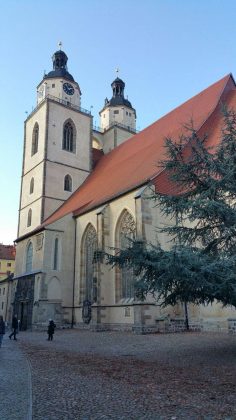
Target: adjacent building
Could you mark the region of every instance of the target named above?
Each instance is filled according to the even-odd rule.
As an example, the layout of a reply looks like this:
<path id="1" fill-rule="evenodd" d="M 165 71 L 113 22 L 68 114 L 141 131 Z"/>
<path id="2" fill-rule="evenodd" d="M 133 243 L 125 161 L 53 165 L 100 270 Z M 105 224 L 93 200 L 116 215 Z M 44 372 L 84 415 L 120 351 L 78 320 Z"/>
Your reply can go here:
<path id="1" fill-rule="evenodd" d="M 15 249 L 14 245 L 6 245 L 0 244 L 0 281 L 8 277 L 12 274 L 14 274 L 15 264 Z"/>
<path id="2" fill-rule="evenodd" d="M 0 313 L 6 321 L 10 320 L 12 316 L 13 304 L 14 300 L 13 283 L 13 279 L 15 268 L 15 246 L 11 245 L 6 245 L 0 244 Z"/>

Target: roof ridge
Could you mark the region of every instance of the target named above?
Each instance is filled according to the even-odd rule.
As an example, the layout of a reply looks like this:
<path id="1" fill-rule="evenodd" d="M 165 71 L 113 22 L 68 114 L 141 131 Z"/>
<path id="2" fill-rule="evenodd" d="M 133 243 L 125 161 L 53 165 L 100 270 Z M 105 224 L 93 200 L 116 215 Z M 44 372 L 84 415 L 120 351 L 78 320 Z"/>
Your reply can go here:
<path id="1" fill-rule="evenodd" d="M 235 82 L 233 78 L 231 73 L 224 77 L 226 78 L 227 76 L 227 81 L 225 83 L 224 87 L 222 87 L 222 89 L 219 95 L 217 102 L 215 106 L 209 114 L 204 121 L 200 126 L 197 131 L 199 131 L 203 126 L 212 114 L 214 113 L 220 102 L 220 100 L 230 79 L 231 77 L 233 80 L 235 85 Z M 223 78 L 219 80 L 219 82 L 224 79 L 225 78 Z"/>
<path id="2" fill-rule="evenodd" d="M 220 104 L 220 100 L 230 79 L 232 79 L 236 87 L 236 84 L 233 76 L 232 73 L 230 73 L 228 74 L 216 82 L 194 96 L 196 96 L 201 93 L 210 88 L 217 83 L 218 83 L 224 79 L 224 78 L 228 78 L 227 79 L 224 86 L 223 86 L 221 91 L 219 94 L 217 102 L 216 100 L 216 105 L 213 107 L 211 111 L 205 119 L 201 124 L 196 130 L 196 132 L 199 132 L 205 124 L 213 114 L 219 105 Z M 153 176 L 150 180 L 153 181 L 161 174 L 167 170 L 168 169 L 164 168 L 161 170 Z M 184 149 L 188 146 L 191 141 L 191 138 L 190 138 L 188 143 L 184 145 Z M 182 104 L 183 105 L 184 103 L 188 102 L 188 100 Z M 191 100 L 192 98 L 188 99 Z M 174 111 L 176 108 L 173 110 Z"/>
<path id="3" fill-rule="evenodd" d="M 147 130 L 147 129 L 153 125 L 158 121 L 160 121 L 173 113 L 179 108 L 191 101 L 199 95 L 201 95 L 208 90 L 209 90 L 215 85 L 221 82 L 225 79 L 227 78 L 227 80 L 223 88 L 221 94 L 220 92 L 219 98 L 219 100 L 231 76 L 233 80 L 235 85 L 236 85 L 235 81 L 232 75 L 232 73 L 228 73 L 228 74 L 212 84 L 204 89 L 200 91 L 196 94 L 190 98 L 186 100 L 176 107 L 159 118 L 157 118 L 159 119 L 146 127 L 138 133 L 137 134 L 135 137 Z M 122 146 L 122 144 L 119 146 L 118 147 Z M 217 104 L 218 106 L 218 101 Z"/>

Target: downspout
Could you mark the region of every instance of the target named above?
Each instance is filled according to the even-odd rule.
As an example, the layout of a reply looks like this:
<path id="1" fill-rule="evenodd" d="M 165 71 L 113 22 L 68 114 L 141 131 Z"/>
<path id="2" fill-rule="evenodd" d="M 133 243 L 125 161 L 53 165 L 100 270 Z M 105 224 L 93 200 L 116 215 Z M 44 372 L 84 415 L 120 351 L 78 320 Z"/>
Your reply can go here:
<path id="1" fill-rule="evenodd" d="M 77 236 L 77 225 L 76 218 L 74 218 L 75 226 L 75 230 L 74 228 L 75 233 L 74 242 L 74 259 L 73 276 L 73 283 L 72 300 L 72 311 L 71 324 L 71 328 L 75 327 L 74 326 L 74 315 L 75 307 L 74 303 L 75 293 L 75 282 L 76 264 L 76 254 Z"/>

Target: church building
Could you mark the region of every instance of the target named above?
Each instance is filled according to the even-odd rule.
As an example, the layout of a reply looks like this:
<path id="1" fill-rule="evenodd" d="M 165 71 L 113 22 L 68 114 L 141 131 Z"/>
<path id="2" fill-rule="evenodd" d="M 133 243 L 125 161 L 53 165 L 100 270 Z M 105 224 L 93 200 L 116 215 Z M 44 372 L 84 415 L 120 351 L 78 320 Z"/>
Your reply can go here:
<path id="1" fill-rule="evenodd" d="M 121 329 L 139 332 L 156 331 L 174 331 L 184 327 L 184 309 L 181 304 L 163 309 L 151 296 L 145 302 L 137 301 L 134 292 L 134 276 L 130 270 L 114 268 L 106 265 L 102 256 L 104 251 L 127 246 L 129 237 L 143 239 L 166 248 L 170 246 L 166 236 L 157 232 L 157 227 L 172 222 L 164 218 L 152 201 L 146 199 L 156 190 L 173 194 L 166 173 L 158 168 L 158 161 L 164 158 L 166 137 L 178 138 L 184 129 L 182 125 L 192 119 L 199 134 L 207 132 L 210 145 L 219 142 L 222 119 L 220 109 L 222 102 L 236 109 L 236 86 L 232 76 L 228 75 L 155 122 L 140 133 L 136 133 L 136 112 L 129 100 L 125 98 L 125 84 L 118 76 L 112 83 L 112 96 L 110 100 L 106 99 L 100 114 L 100 128 L 93 128 L 93 118 L 90 111 L 81 108 L 81 88 L 68 71 L 66 54 L 61 49 L 53 55 L 53 70 L 44 76 L 37 88 L 37 105 L 25 122 L 23 160 L 18 231 L 16 250 L 14 313 L 18 314 L 22 329 L 41 327 L 51 318 L 59 325 L 69 325 L 97 330 Z M 192 305 L 188 307 L 190 327 L 200 329 L 227 329 L 227 318 L 235 316 L 235 308 L 222 309 L 220 303 L 209 307 Z"/>

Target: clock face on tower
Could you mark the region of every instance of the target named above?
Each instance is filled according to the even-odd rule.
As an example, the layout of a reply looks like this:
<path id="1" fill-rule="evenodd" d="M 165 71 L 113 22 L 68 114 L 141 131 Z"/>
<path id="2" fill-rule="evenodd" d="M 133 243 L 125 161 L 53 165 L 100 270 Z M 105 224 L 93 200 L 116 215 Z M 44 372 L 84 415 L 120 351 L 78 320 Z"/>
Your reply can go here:
<path id="1" fill-rule="evenodd" d="M 69 83 L 64 83 L 63 85 L 63 89 L 65 93 L 69 95 L 73 95 L 74 94 L 74 90 L 73 86 Z"/>

